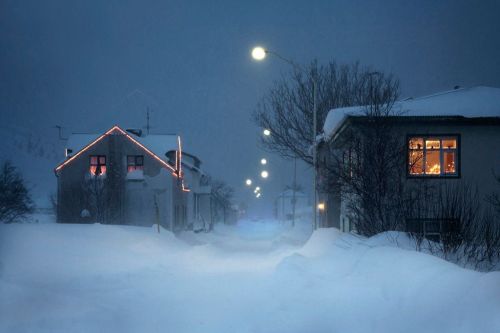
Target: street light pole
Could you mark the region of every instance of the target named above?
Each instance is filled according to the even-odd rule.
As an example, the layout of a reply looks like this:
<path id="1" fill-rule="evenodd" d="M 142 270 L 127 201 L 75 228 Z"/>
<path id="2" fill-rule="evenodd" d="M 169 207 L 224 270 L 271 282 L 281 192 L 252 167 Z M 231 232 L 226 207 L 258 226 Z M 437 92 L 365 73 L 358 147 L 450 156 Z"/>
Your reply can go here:
<path id="1" fill-rule="evenodd" d="M 295 225 L 296 207 L 296 187 L 297 189 L 296 180 L 296 173 L 297 163 L 297 159 L 298 158 L 294 157 L 294 175 L 293 186 L 292 191 L 293 189 L 292 200 L 292 227 L 296 226 Z"/>
<path id="2" fill-rule="evenodd" d="M 317 83 L 316 78 L 313 77 L 313 136 L 312 140 L 313 146 L 313 189 L 313 230 L 318 229 L 317 218 L 317 157 L 316 140 L 317 118 Z"/>
<path id="3" fill-rule="evenodd" d="M 317 184 L 317 168 L 316 170 L 317 162 L 316 137 L 317 121 L 317 82 L 316 77 L 312 76 L 313 86 L 313 128 L 312 133 L 313 155 L 313 199 L 312 208 L 313 212 L 312 227 L 314 231 L 318 227 L 317 222 L 317 190 L 316 192 Z M 273 51 L 268 50 L 261 47 L 255 47 L 252 51 L 252 56 L 254 59 L 259 61 L 264 59 L 267 54 L 272 54 L 277 58 L 287 63 L 299 71 L 306 75 L 307 75 L 307 71 L 302 67 L 296 63 L 288 59 Z"/>

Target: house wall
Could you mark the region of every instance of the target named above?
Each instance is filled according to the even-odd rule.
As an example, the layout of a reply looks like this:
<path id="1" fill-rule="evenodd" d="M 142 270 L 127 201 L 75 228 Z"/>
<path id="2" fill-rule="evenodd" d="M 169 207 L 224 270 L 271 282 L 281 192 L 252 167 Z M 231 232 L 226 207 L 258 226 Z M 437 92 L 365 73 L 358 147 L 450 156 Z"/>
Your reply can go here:
<path id="1" fill-rule="evenodd" d="M 330 193 L 323 192 L 319 192 L 318 199 L 318 203 L 324 203 L 325 209 L 319 212 L 319 222 L 321 227 L 332 227 L 341 229 L 340 220 L 340 195 L 334 192 Z"/>
<path id="2" fill-rule="evenodd" d="M 187 209 L 187 222 L 188 226 L 192 229 L 197 222 L 199 216 L 198 211 L 199 207 L 197 193 L 199 189 L 200 185 L 200 180 L 201 176 L 199 172 L 189 168 L 185 167 L 183 168 L 185 184 L 190 190 L 187 194 L 187 203 L 186 201 Z"/>
<path id="3" fill-rule="evenodd" d="M 342 229 L 341 220 L 341 202 L 339 189 L 333 188 L 329 185 L 327 185 L 328 177 L 327 171 L 320 166 L 331 164 L 334 159 L 333 156 L 330 156 L 331 152 L 326 143 L 322 143 L 317 149 L 319 169 L 317 174 L 318 178 L 318 202 L 324 203 L 325 207 L 324 211 L 319 211 L 319 222 L 321 227 L 332 227 Z"/>
<path id="4" fill-rule="evenodd" d="M 89 202 L 88 195 L 83 188 L 84 182 L 90 180 L 89 163 L 91 155 L 106 155 L 107 170 L 105 178 L 106 193 L 104 197 L 100 199 L 105 201 L 106 218 L 103 222 L 107 223 L 149 226 L 158 222 L 163 226 L 169 229 L 176 227 L 173 211 L 174 204 L 180 206 L 184 205 L 184 197 L 177 178 L 172 176 L 171 170 L 168 170 L 141 148 L 120 134 L 113 134 L 105 137 L 75 159 L 58 171 L 58 222 L 71 223 L 82 223 L 95 222 L 97 217 L 96 207 Z M 126 168 L 127 162 L 127 155 L 144 155 L 144 171 L 142 176 L 128 177 Z M 85 209 L 91 212 L 90 217 L 82 217 L 81 212 Z"/>
<path id="5" fill-rule="evenodd" d="M 495 183 L 494 174 L 500 175 L 500 126 L 469 126 L 429 124 L 417 124 L 413 125 L 407 124 L 401 127 L 405 136 L 409 134 L 433 135 L 460 134 L 459 152 L 460 178 L 435 178 L 425 180 L 431 183 L 438 184 L 445 182 L 452 183 L 459 183 L 477 185 L 481 199 L 483 199 L 494 191 L 498 189 L 498 183 Z M 407 182 L 412 183 L 415 179 L 407 178 Z"/>

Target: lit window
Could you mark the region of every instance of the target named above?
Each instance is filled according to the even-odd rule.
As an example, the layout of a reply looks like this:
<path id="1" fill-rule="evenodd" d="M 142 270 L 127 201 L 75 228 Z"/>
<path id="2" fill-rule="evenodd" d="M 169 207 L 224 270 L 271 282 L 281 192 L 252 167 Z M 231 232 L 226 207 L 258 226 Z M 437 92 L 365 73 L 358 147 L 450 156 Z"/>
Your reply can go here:
<path id="1" fill-rule="evenodd" d="M 107 174 L 106 173 L 106 156 L 100 155 L 93 155 L 95 156 L 90 156 L 90 174 L 98 176 Z"/>
<path id="2" fill-rule="evenodd" d="M 458 138 L 455 136 L 434 136 L 432 137 L 411 137 L 408 141 L 408 172 L 410 176 L 458 176 Z"/>
<path id="3" fill-rule="evenodd" d="M 143 170 L 144 166 L 144 157 L 141 155 L 130 155 L 128 156 L 127 157 L 127 170 L 129 173 L 138 170 Z"/>

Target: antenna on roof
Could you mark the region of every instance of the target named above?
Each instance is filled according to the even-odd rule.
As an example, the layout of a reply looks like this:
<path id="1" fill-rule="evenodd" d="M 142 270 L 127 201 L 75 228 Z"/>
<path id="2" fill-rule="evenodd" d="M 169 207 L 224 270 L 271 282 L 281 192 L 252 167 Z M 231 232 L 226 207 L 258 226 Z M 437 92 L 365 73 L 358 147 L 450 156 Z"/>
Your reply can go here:
<path id="1" fill-rule="evenodd" d="M 149 105 L 146 108 L 146 126 L 142 126 L 141 128 L 145 129 L 145 135 L 149 135 L 150 134 L 150 130 L 155 127 L 151 125 L 151 114 L 155 112 L 154 111 Z"/>
<path id="2" fill-rule="evenodd" d="M 147 131 L 147 135 L 149 135 L 150 131 L 150 114 L 149 107 L 147 107 L 147 123 L 146 127 Z"/>
<path id="3" fill-rule="evenodd" d="M 69 138 L 64 138 L 62 135 L 62 131 L 63 127 L 59 125 L 55 125 L 55 128 L 59 129 L 58 130 L 58 136 L 59 140 L 66 140 Z"/>

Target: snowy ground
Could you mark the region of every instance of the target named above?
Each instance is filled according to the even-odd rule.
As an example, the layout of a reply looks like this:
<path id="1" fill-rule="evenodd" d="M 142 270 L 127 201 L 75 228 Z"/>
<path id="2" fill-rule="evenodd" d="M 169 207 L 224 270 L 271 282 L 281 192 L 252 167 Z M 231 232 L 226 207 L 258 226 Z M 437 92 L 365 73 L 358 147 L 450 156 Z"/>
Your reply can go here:
<path id="1" fill-rule="evenodd" d="M 293 230 L 273 221 L 242 221 L 235 227 L 219 226 L 212 234 L 184 233 L 177 238 L 165 231 L 158 235 L 153 228 L 95 225 L 61 225 L 49 223 L 0 225 L 0 332 L 274 332 L 500 332 L 500 272 L 481 273 L 463 269 L 455 265 L 425 254 L 393 247 L 384 235 L 368 239 L 342 234 L 333 229 L 316 231 L 308 241 L 308 225 L 302 225 Z"/>

